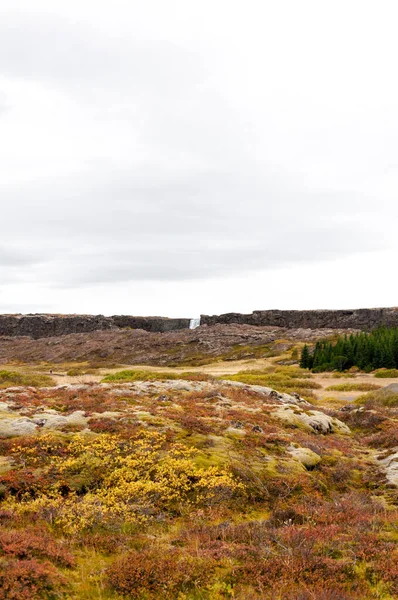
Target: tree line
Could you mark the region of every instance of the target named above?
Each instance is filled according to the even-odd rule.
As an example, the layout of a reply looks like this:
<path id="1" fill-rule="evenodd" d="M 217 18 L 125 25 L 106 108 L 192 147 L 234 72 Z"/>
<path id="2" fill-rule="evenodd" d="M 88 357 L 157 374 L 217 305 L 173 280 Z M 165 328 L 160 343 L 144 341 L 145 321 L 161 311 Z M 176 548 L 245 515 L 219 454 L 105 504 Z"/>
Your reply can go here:
<path id="1" fill-rule="evenodd" d="M 334 370 L 343 371 L 347 370 L 354 366 L 367 372 L 380 368 L 398 368 L 398 328 L 391 328 L 381 327 L 369 333 L 364 332 L 341 336 L 335 341 L 318 341 L 312 351 L 305 345 L 301 354 L 300 367 L 310 369 L 315 372 L 330 371 Z"/>

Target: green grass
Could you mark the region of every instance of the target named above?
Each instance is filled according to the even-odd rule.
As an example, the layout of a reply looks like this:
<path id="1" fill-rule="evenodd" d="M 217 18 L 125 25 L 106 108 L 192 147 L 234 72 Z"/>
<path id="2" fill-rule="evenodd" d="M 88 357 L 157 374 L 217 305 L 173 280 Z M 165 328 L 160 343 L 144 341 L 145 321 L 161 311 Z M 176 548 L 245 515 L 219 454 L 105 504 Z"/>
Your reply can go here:
<path id="1" fill-rule="evenodd" d="M 398 393 L 391 391 L 387 389 L 379 389 L 379 390 L 363 395 L 356 399 L 356 404 L 364 405 L 370 408 L 375 407 L 382 407 L 393 408 L 398 407 Z"/>
<path id="2" fill-rule="evenodd" d="M 374 375 L 374 377 L 379 378 L 398 378 L 398 369 L 379 369 Z"/>
<path id="3" fill-rule="evenodd" d="M 103 378 L 102 382 L 106 383 L 111 382 L 123 382 L 146 381 L 150 381 L 154 380 L 158 381 L 171 380 L 176 380 L 181 379 L 195 381 L 205 381 L 212 378 L 206 374 L 185 372 L 181 373 L 169 372 L 161 372 L 138 370 L 123 370 L 116 373 L 107 375 Z"/>
<path id="4" fill-rule="evenodd" d="M 297 369 L 292 369 L 292 374 L 288 374 L 288 368 L 286 368 L 271 374 L 260 371 L 242 371 L 236 374 L 222 376 L 219 378 L 233 381 L 237 381 L 251 385 L 259 385 L 276 389 L 278 391 L 290 393 L 293 391 L 300 392 L 310 392 L 315 389 L 320 389 L 322 386 L 309 378 L 298 378 Z"/>
<path id="5" fill-rule="evenodd" d="M 55 385 L 54 379 L 49 376 L 40 374 L 25 374 L 14 371 L 2 370 L 0 372 L 0 388 L 4 388 L 16 386 L 48 387 Z"/>
<path id="6" fill-rule="evenodd" d="M 218 357 L 218 360 L 232 361 L 235 360 L 241 360 L 249 358 L 257 359 L 260 358 L 266 358 L 278 355 L 267 345 L 254 346 L 246 345 L 236 345 L 230 350 L 226 353 Z"/>
<path id="7" fill-rule="evenodd" d="M 357 391 L 370 391 L 377 390 L 381 388 L 381 386 L 375 384 L 369 383 L 344 383 L 342 384 L 338 384 L 327 387 L 325 391 L 340 391 L 344 392 Z"/>
<path id="8" fill-rule="evenodd" d="M 97 369 L 92 368 L 76 367 L 72 367 L 66 372 L 67 376 L 79 376 L 89 374 L 96 374 L 97 370 Z"/>

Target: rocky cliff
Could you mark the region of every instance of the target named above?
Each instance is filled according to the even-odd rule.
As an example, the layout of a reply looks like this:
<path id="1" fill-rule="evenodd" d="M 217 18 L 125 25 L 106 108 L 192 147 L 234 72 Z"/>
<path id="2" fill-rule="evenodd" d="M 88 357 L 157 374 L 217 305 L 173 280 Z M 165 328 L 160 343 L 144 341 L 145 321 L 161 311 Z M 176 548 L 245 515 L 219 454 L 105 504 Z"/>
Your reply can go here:
<path id="1" fill-rule="evenodd" d="M 49 337 L 56 337 L 76 333 L 85 333 L 100 330 L 116 330 L 122 328 L 140 329 L 150 332 L 167 332 L 188 329 L 191 320 L 187 318 L 141 317 L 125 315 L 116 315 L 109 317 L 101 315 L 66 315 L 31 314 L 27 315 L 0 315 L 0 336 L 27 336 L 35 339 Z M 309 310 L 305 311 L 285 310 L 277 310 L 255 311 L 251 314 L 231 313 L 210 316 L 206 315 L 201 315 L 201 325 L 236 324 L 278 327 L 292 329 L 356 329 L 369 330 L 381 325 L 394 326 L 398 327 L 398 308 L 379 308 L 373 309 L 338 310 Z"/>
<path id="2" fill-rule="evenodd" d="M 0 336 L 26 336 L 36 339 L 46 337 L 62 336 L 74 333 L 85 333 L 98 330 L 106 330 L 129 327 L 135 329 L 143 329 L 147 331 L 162 332 L 189 328 L 190 319 L 171 319 L 163 317 L 147 317 L 119 316 L 106 317 L 102 315 L 48 315 L 30 314 L 28 315 L 0 315 Z"/>
<path id="3" fill-rule="evenodd" d="M 307 310 L 303 311 L 293 310 L 275 310 L 255 311 L 250 314 L 231 313 L 210 316 L 206 315 L 201 315 L 201 325 L 229 324 L 234 323 L 261 326 L 275 326 L 294 329 L 303 328 L 319 329 L 323 328 L 340 329 L 355 329 L 370 330 L 382 325 L 398 327 L 398 308 L 356 309 L 352 310 Z"/>

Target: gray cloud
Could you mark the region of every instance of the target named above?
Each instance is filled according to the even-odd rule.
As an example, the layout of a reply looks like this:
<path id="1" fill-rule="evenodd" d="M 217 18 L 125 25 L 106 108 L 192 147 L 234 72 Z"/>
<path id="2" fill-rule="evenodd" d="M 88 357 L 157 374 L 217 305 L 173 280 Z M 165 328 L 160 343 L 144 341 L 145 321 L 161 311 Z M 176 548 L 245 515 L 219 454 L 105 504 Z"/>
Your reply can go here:
<path id="1" fill-rule="evenodd" d="M 88 0 L 81 2 L 82 11 L 70 3 L 57 15 L 48 1 L 40 0 L 36 10 L 13 11 L 13 3 L 6 1 L 0 9 L 0 140 L 2 220 L 6 225 L 0 247 L 0 277 L 3 284 L 21 282 L 65 290 L 100 284 L 140 281 L 192 281 L 312 263 L 378 250 L 397 251 L 394 226 L 397 215 L 398 172 L 391 157 L 398 138 L 398 122 L 394 111 L 398 92 L 376 64 L 356 68 L 356 86 L 351 85 L 353 64 L 348 37 L 341 42 L 347 51 L 331 57 L 328 33 L 324 42 L 301 20 L 303 31 L 317 38 L 318 54 L 298 30 L 289 41 L 277 34 L 286 24 L 284 14 L 274 10 L 278 25 L 274 32 L 267 18 L 262 31 L 260 2 L 258 24 L 243 18 L 232 7 L 228 24 L 222 11 L 196 20 L 183 3 L 172 3 L 181 10 L 181 24 L 170 14 L 162 25 L 153 21 L 151 11 L 162 3 L 151 3 L 151 10 L 135 3 L 117 2 L 121 18 L 110 15 L 108 28 L 105 10 Z M 364 53 L 363 65 L 369 57 L 365 38 L 357 42 Z M 380 61 L 386 54 L 383 45 L 378 49 Z M 369 76 L 379 83 L 369 89 Z"/>

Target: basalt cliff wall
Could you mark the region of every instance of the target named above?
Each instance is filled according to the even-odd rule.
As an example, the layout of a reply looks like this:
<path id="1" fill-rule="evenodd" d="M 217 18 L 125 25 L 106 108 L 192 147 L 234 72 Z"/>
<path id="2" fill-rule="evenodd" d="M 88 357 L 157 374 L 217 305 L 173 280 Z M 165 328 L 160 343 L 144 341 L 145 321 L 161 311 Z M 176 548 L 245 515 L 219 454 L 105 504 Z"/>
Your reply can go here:
<path id="1" fill-rule="evenodd" d="M 154 332 L 163 332 L 189 328 L 190 319 L 184 319 L 160 317 L 139 317 L 118 315 L 109 317 L 101 315 L 45 315 L 34 314 L 30 315 L 0 315 L 0 336 L 26 336 L 36 339 L 46 337 L 62 336 L 74 333 L 85 333 L 97 330 L 108 330 L 122 328 L 142 329 Z"/>
<path id="2" fill-rule="evenodd" d="M 188 329 L 190 324 L 190 318 L 140 317 L 125 315 L 117 315 L 108 317 L 101 315 L 62 315 L 36 314 L 18 315 L 0 315 L 0 336 L 27 336 L 35 339 L 47 337 L 54 337 L 77 333 L 84 333 L 99 330 L 113 330 L 122 328 L 141 329 L 152 332 L 165 332 Z M 201 325 L 211 326 L 218 324 L 244 324 L 258 326 L 269 326 L 293 329 L 353 329 L 370 330 L 382 325 L 398 327 L 398 308 L 377 308 L 373 309 L 337 310 L 309 310 L 305 311 L 287 310 L 275 310 L 255 311 L 251 314 L 231 313 L 210 316 L 206 315 L 201 315 Z"/>
<path id="3" fill-rule="evenodd" d="M 210 316 L 206 315 L 201 315 L 201 325 L 229 324 L 234 323 L 261 326 L 275 326 L 294 329 L 301 328 L 320 329 L 324 328 L 335 329 L 351 329 L 370 330 L 383 325 L 398 327 L 398 307 L 386 308 L 343 310 L 273 310 L 255 311 L 251 314 L 231 313 Z"/>

